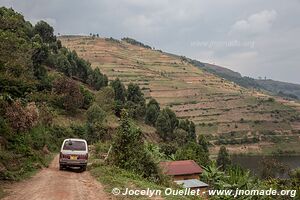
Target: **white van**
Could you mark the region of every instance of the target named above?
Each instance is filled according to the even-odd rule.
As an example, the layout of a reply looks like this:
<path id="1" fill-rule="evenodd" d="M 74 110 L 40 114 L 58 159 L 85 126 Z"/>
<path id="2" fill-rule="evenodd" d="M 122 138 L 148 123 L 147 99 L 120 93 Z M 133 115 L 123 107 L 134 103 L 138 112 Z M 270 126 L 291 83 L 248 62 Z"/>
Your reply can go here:
<path id="1" fill-rule="evenodd" d="M 61 170 L 66 167 L 80 167 L 85 172 L 88 160 L 88 146 L 86 140 L 82 139 L 70 138 L 64 140 L 61 147 L 59 161 L 59 169 Z"/>

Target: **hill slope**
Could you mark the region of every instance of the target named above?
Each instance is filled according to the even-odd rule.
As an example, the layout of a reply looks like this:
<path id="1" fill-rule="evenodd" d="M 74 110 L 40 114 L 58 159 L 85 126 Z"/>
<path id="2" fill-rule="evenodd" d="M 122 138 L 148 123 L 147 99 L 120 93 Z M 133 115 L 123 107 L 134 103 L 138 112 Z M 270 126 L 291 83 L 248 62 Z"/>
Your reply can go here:
<path id="1" fill-rule="evenodd" d="M 299 112 L 291 106 L 277 101 L 265 94 L 260 93 L 254 90 L 247 89 L 225 79 L 201 69 L 189 60 L 184 57 L 175 56 L 155 50 L 145 48 L 140 45 L 133 45 L 126 42 L 112 39 L 97 38 L 80 36 L 65 36 L 60 38 L 63 44 L 72 50 L 76 50 L 79 56 L 90 61 L 93 68 L 100 68 L 102 72 L 108 76 L 109 80 L 113 80 L 117 77 L 127 84 L 130 82 L 138 83 L 143 90 L 146 97 L 154 97 L 164 106 L 169 106 L 181 118 L 187 118 L 194 121 L 197 125 L 197 133 L 212 134 L 211 140 L 215 140 L 215 144 L 227 144 L 256 143 L 258 140 L 262 142 L 275 142 L 282 139 L 291 140 L 291 138 L 298 138 L 294 135 L 299 133 Z"/>
<path id="2" fill-rule="evenodd" d="M 299 99 L 300 97 L 300 85 L 298 84 L 284 82 L 272 80 L 273 79 L 255 79 L 248 77 L 244 76 L 244 77 L 239 73 L 229 69 L 216 65 L 205 63 L 200 62 L 195 60 L 191 60 L 189 61 L 193 63 L 200 68 L 219 76 L 231 81 L 232 81 L 244 87 L 250 88 L 254 88 L 266 90 L 276 95 L 277 95 L 294 99 Z"/>

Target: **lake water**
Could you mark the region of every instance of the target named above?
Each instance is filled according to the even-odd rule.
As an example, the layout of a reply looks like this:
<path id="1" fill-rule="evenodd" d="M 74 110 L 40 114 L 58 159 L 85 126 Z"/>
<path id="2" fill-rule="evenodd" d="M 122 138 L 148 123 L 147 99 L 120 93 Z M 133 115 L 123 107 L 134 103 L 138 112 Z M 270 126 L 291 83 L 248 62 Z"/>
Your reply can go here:
<path id="1" fill-rule="evenodd" d="M 232 155 L 231 157 L 233 163 L 238 165 L 246 169 L 248 169 L 255 175 L 259 176 L 261 175 L 262 165 L 262 160 L 265 158 L 271 158 L 276 160 L 281 163 L 285 165 L 290 169 L 300 168 L 300 156 L 259 156 L 237 155 Z M 288 177 L 287 173 L 281 175 L 277 175 L 280 177 L 287 178 Z"/>

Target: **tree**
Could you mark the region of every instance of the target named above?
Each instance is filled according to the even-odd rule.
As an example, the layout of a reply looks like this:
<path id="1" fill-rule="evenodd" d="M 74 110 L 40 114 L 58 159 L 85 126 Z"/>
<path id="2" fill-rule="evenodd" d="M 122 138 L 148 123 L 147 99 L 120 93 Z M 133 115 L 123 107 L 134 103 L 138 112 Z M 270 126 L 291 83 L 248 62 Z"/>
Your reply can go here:
<path id="1" fill-rule="evenodd" d="M 189 136 L 189 140 L 194 141 L 195 143 L 196 139 L 196 133 L 195 126 L 194 122 L 190 121 L 187 119 L 185 120 L 181 120 L 178 125 L 178 127 L 188 132 Z"/>
<path id="2" fill-rule="evenodd" d="M 80 91 L 80 88 L 78 84 L 72 80 L 64 77 L 57 79 L 54 83 L 54 90 L 58 95 L 58 105 L 64 108 L 68 111 L 70 112 L 74 112 L 78 109 L 82 107 L 84 101 L 84 97 Z"/>
<path id="3" fill-rule="evenodd" d="M 100 89 L 95 95 L 95 102 L 104 110 L 108 112 L 114 109 L 114 101 L 112 101 L 115 97 L 114 91 L 112 87 L 108 86 Z"/>
<path id="4" fill-rule="evenodd" d="M 193 160 L 199 164 L 199 165 L 206 166 L 209 162 L 209 154 L 203 150 L 203 149 L 201 146 L 194 142 L 191 142 L 187 143 L 178 150 L 177 151 L 175 155 L 176 160 Z"/>
<path id="5" fill-rule="evenodd" d="M 155 99 L 151 98 L 148 104 L 147 105 L 145 118 L 145 122 L 150 125 L 153 125 L 154 126 L 160 111 L 160 107 L 158 103 Z"/>
<path id="6" fill-rule="evenodd" d="M 115 94 L 115 100 L 118 101 L 123 102 L 124 104 L 126 96 L 126 91 L 125 87 L 117 77 L 113 82 L 112 80 L 110 84 L 114 90 Z"/>
<path id="7" fill-rule="evenodd" d="M 159 111 L 155 105 L 149 105 L 151 106 L 147 106 L 146 110 L 145 119 L 145 123 L 151 125 L 155 125 L 155 123 L 159 114 Z"/>
<path id="8" fill-rule="evenodd" d="M 92 93 L 88 90 L 84 88 L 85 87 L 81 85 L 80 87 L 80 91 L 83 96 L 84 100 L 83 98 L 83 107 L 84 109 L 88 109 L 91 105 L 94 100 L 94 96 L 93 93 Z"/>
<path id="9" fill-rule="evenodd" d="M 231 160 L 228 152 L 225 146 L 221 146 L 218 154 L 217 161 L 217 165 L 223 170 L 225 170 L 228 166 L 229 165 L 231 164 Z"/>
<path id="10" fill-rule="evenodd" d="M 35 33 L 40 35 L 43 40 L 43 42 L 50 43 L 50 42 L 54 42 L 56 41 L 56 37 L 54 35 L 54 31 L 53 27 L 50 26 L 47 22 L 43 21 L 39 21 L 34 27 L 34 31 Z"/>
<path id="11" fill-rule="evenodd" d="M 86 125 L 87 135 L 87 139 L 89 143 L 93 143 L 102 140 L 100 139 L 104 139 L 104 137 L 107 133 L 107 127 L 104 126 L 103 122 L 106 116 L 106 114 L 104 110 L 98 105 L 95 102 L 87 111 L 87 121 Z"/>
<path id="12" fill-rule="evenodd" d="M 67 76 L 71 76 L 72 72 L 71 69 L 71 65 L 66 55 L 62 52 L 61 52 L 57 55 L 51 57 L 55 57 L 53 58 L 52 58 L 54 63 L 50 63 L 53 65 L 60 71 L 64 73 Z"/>
<path id="13" fill-rule="evenodd" d="M 112 157 L 114 164 L 121 168 L 132 171 L 146 178 L 150 179 L 154 181 L 158 181 L 160 179 L 159 176 L 158 168 L 150 154 L 146 150 L 142 138 L 142 134 L 139 128 L 136 128 L 129 118 L 127 113 L 124 109 L 121 115 L 121 124 L 117 131 L 117 133 L 113 141 L 112 150 Z"/>
<path id="14" fill-rule="evenodd" d="M 153 105 L 154 106 L 158 108 L 158 110 L 160 110 L 160 106 L 158 102 L 153 98 L 151 98 L 148 103 L 147 106 L 148 107 Z"/>
<path id="15" fill-rule="evenodd" d="M 179 120 L 178 120 L 176 115 L 171 109 L 167 107 L 167 108 L 164 109 L 168 116 L 169 116 L 170 124 L 170 129 L 171 127 L 170 131 L 173 132 L 174 129 L 178 126 Z"/>
<path id="16" fill-rule="evenodd" d="M 137 104 L 141 102 L 145 102 L 145 100 L 143 94 L 140 89 L 140 88 L 137 84 L 129 83 L 127 91 L 127 101 L 132 101 L 132 102 Z"/>
<path id="17" fill-rule="evenodd" d="M 137 84 L 130 83 L 128 86 L 127 93 L 127 102 L 125 106 L 125 107 L 129 112 L 131 116 L 131 117 L 135 118 L 144 117 L 146 108 L 144 96 L 139 87 Z"/>
<path id="18" fill-rule="evenodd" d="M 93 104 L 87 111 L 87 119 L 89 123 L 94 123 L 98 122 L 102 123 L 106 116 L 106 114 L 104 110 L 99 106 L 97 104 Z"/>
<path id="19" fill-rule="evenodd" d="M 180 120 L 178 127 L 186 131 L 189 131 L 189 120 L 187 119 L 185 120 Z"/>
<path id="20" fill-rule="evenodd" d="M 170 121 L 169 115 L 163 110 L 158 116 L 155 125 L 157 130 L 161 138 L 165 141 L 167 141 L 170 137 L 171 126 Z"/>
<path id="21" fill-rule="evenodd" d="M 174 137 L 174 142 L 175 142 L 179 145 L 177 146 L 181 146 L 185 144 L 189 141 L 189 133 L 186 131 L 182 129 L 178 128 L 176 128 L 173 133 Z"/>
<path id="22" fill-rule="evenodd" d="M 93 72 L 91 76 L 92 76 L 91 80 L 90 81 L 91 86 L 92 86 L 97 90 L 101 90 L 99 89 L 105 86 L 107 86 L 108 80 L 107 76 L 102 74 L 99 69 L 100 68 L 95 68 Z"/>
<path id="23" fill-rule="evenodd" d="M 202 134 L 198 136 L 198 143 L 201 147 L 202 145 L 202 147 L 205 152 L 209 152 L 209 151 L 208 147 L 209 143 L 204 135 L 202 135 Z"/>
<path id="24" fill-rule="evenodd" d="M 189 129 L 188 134 L 189 132 L 189 139 L 193 141 L 196 141 L 196 129 L 195 125 L 193 121 L 190 121 Z"/>
<path id="25" fill-rule="evenodd" d="M 41 80 L 44 79 L 45 79 L 47 72 L 45 68 L 42 64 L 44 64 L 48 58 L 49 54 L 49 51 L 47 45 L 45 45 L 42 41 L 42 37 L 41 39 L 40 35 L 36 34 L 32 39 L 33 44 L 33 48 L 32 57 L 31 57 L 34 69 L 34 76 Z"/>

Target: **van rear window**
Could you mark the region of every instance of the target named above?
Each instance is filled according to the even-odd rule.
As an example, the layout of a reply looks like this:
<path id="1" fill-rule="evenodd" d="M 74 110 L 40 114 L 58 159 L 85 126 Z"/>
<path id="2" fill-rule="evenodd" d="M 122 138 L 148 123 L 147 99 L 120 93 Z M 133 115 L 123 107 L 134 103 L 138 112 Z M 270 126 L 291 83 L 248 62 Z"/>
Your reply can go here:
<path id="1" fill-rule="evenodd" d="M 63 150 L 68 150 L 81 151 L 85 151 L 86 149 L 86 147 L 85 142 L 81 141 L 66 141 L 64 144 Z"/>

